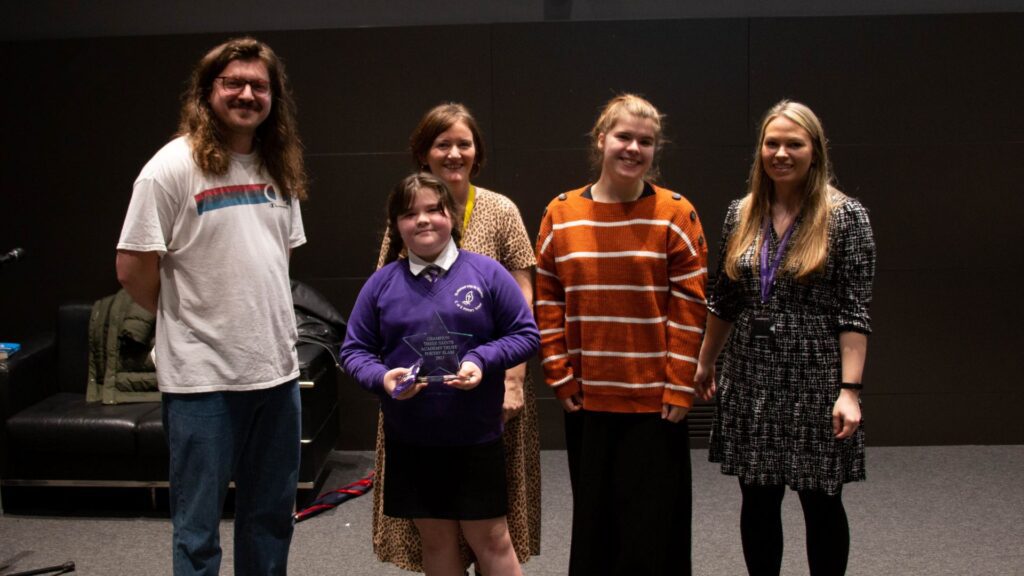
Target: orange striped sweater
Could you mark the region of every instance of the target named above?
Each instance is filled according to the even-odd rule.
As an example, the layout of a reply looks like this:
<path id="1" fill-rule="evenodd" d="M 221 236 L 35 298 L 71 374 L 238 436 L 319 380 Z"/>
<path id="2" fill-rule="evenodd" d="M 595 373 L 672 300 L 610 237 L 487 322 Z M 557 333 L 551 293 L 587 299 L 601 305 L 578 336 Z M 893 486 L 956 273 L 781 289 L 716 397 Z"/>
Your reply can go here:
<path id="1" fill-rule="evenodd" d="M 650 185 L 637 201 L 622 203 L 598 203 L 584 196 L 589 186 L 560 195 L 547 206 L 537 240 L 536 317 L 541 333 L 541 354 L 546 380 L 560 399 L 582 391 L 583 405 L 586 410 L 613 412 L 659 412 L 664 404 L 692 407 L 694 374 L 706 316 L 705 288 L 707 253 L 701 224 L 690 201 L 664 188 Z"/>

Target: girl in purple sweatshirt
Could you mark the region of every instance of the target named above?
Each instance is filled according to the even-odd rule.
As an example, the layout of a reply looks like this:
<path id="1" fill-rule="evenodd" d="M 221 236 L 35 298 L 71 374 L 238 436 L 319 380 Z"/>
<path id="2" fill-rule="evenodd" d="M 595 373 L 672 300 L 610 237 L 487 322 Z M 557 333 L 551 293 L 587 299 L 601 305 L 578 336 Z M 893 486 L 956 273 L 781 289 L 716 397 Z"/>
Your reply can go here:
<path id="1" fill-rule="evenodd" d="M 405 177 L 390 194 L 387 205 L 390 240 L 388 263 L 373 274 L 362 288 L 351 315 L 341 357 L 345 369 L 364 388 L 380 397 L 384 417 L 387 463 L 384 510 L 386 515 L 413 519 L 423 543 L 423 564 L 427 574 L 461 574 L 464 564 L 459 554 L 458 536 L 460 527 L 483 572 L 489 575 L 521 575 L 507 528 L 504 454 L 501 439 L 504 371 L 527 360 L 537 352 L 540 337 L 529 306 L 512 277 L 500 264 L 487 257 L 459 250 L 460 224 L 452 215 L 460 213 L 445 183 L 430 174 L 420 173 Z"/>

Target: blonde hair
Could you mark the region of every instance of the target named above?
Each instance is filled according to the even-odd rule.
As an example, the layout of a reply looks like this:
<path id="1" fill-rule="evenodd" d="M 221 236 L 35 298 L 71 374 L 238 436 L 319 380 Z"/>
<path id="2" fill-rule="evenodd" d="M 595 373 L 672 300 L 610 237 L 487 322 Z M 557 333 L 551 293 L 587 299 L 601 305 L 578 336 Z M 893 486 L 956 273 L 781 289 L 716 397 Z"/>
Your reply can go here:
<path id="1" fill-rule="evenodd" d="M 603 160 L 603 154 L 598 145 L 600 134 L 606 134 L 614 127 L 617 122 L 627 115 L 652 121 L 655 128 L 655 151 L 654 158 L 645 176 L 647 180 L 656 181 L 659 176 L 658 161 L 664 140 L 662 134 L 662 126 L 664 117 L 653 104 L 638 95 L 627 93 L 612 98 L 605 106 L 590 132 L 591 146 L 591 166 L 596 178 L 600 176 Z"/>
<path id="2" fill-rule="evenodd" d="M 812 158 L 801 200 L 802 226 L 791 240 L 791 245 L 782 268 L 800 281 L 824 269 L 828 254 L 828 228 L 831 209 L 845 201 L 846 196 L 834 187 L 834 177 L 828 155 L 827 142 L 821 122 L 811 109 L 802 103 L 786 100 L 782 100 L 768 110 L 763 119 L 750 173 L 747 193 L 740 203 L 737 225 L 727 242 L 723 268 L 730 279 L 739 279 L 739 258 L 758 239 L 764 219 L 770 215 L 771 200 L 774 194 L 774 183 L 765 172 L 761 152 L 768 125 L 777 118 L 783 117 L 795 123 L 807 132 L 811 139 Z M 755 256 L 759 255 L 760 245 L 755 247 Z"/>

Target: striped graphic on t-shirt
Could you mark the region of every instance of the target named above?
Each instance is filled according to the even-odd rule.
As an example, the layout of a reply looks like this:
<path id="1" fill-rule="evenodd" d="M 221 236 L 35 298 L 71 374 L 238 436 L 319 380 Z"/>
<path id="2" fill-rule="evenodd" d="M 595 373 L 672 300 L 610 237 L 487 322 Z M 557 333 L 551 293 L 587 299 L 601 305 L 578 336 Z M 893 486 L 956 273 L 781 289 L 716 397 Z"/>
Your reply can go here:
<path id="1" fill-rule="evenodd" d="M 287 206 L 287 202 L 279 199 L 272 184 L 248 184 L 246 185 L 233 185 L 214 188 L 202 191 L 194 197 L 199 215 L 222 208 L 241 205 L 270 204 L 277 206 Z"/>

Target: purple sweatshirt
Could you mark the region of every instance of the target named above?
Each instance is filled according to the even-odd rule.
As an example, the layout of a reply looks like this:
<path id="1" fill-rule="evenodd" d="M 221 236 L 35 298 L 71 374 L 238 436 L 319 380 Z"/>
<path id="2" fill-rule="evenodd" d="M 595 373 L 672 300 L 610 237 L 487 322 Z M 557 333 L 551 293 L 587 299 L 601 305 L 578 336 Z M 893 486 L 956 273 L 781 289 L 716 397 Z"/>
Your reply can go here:
<path id="1" fill-rule="evenodd" d="M 358 383 L 381 398 L 386 437 L 409 444 L 438 446 L 471 445 L 498 439 L 502 432 L 502 412 L 505 370 L 524 362 L 536 353 L 539 347 L 539 333 L 529 306 L 511 275 L 495 260 L 470 252 L 460 251 L 458 257 L 447 273 L 432 283 L 411 274 L 407 260 L 402 259 L 385 266 L 372 275 L 361 290 L 349 319 L 341 356 L 344 368 Z M 383 375 L 394 367 L 411 367 L 420 356 L 409 343 L 438 324 L 438 316 L 449 332 L 473 335 L 469 338 L 454 337 L 459 361 L 470 361 L 480 366 L 484 378 L 473 390 L 460 390 L 443 383 L 432 383 L 408 400 L 393 400 L 383 389 Z"/>

